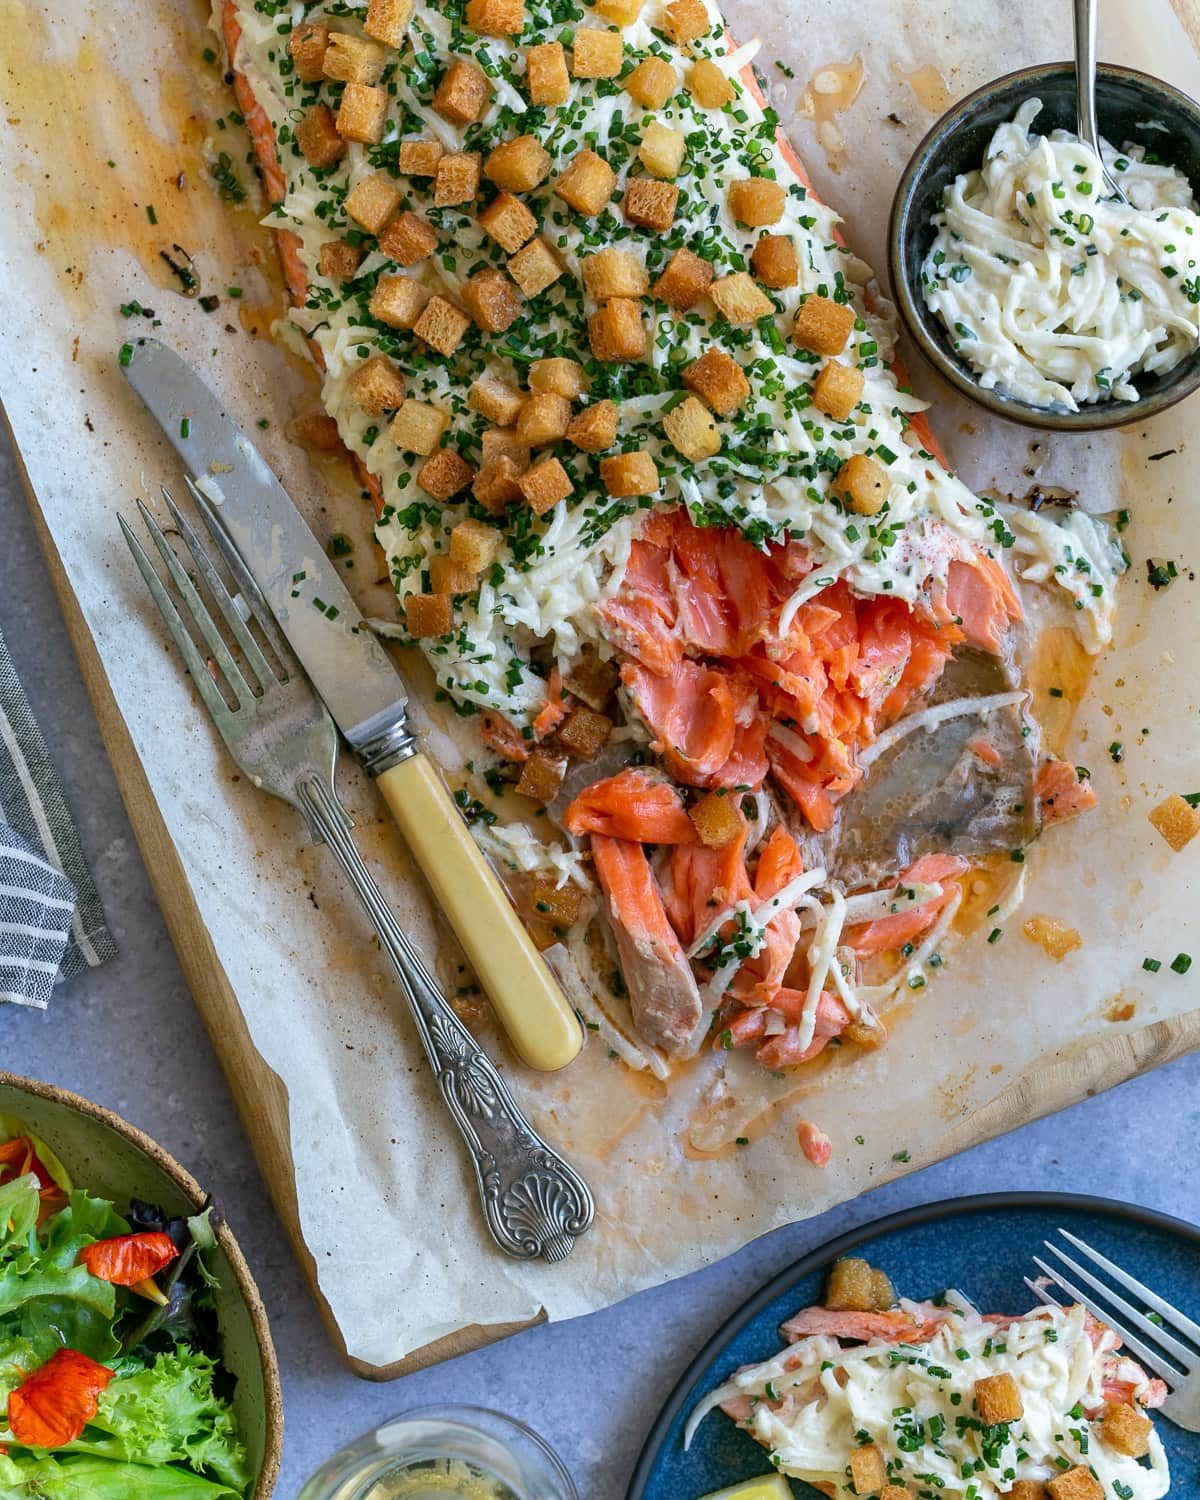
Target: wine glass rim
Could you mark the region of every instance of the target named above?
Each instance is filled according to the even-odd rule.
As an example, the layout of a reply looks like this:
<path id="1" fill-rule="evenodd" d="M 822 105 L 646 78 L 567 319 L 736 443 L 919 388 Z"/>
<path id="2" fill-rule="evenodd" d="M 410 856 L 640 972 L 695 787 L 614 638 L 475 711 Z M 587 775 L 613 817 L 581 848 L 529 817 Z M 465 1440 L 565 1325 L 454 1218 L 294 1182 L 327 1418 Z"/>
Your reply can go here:
<path id="1" fill-rule="evenodd" d="M 328 1459 L 307 1482 L 303 1495 L 309 1495 L 309 1486 L 323 1478 L 335 1476 L 341 1463 L 361 1445 L 369 1441 L 376 1447 L 394 1442 L 409 1424 L 438 1422 L 464 1431 L 502 1440 L 505 1436 L 518 1437 L 534 1449 L 562 1489 L 562 1500 L 579 1500 L 579 1493 L 571 1475 L 559 1455 L 536 1430 L 520 1419 L 492 1408 L 470 1403 L 441 1403 L 435 1402 L 412 1408 L 387 1419 L 360 1435 Z"/>

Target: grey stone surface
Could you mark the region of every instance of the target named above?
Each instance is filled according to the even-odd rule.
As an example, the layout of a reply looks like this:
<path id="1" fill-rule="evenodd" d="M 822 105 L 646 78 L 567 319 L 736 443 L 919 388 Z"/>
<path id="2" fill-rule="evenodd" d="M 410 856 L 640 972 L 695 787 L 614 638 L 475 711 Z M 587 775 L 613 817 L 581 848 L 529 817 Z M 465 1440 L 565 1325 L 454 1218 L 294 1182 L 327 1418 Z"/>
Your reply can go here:
<path id="1" fill-rule="evenodd" d="M 800 1254 L 865 1220 L 914 1203 L 1008 1187 L 1091 1191 L 1200 1220 L 1200 1179 L 1181 1164 L 1193 1162 L 1200 1131 L 1200 1054 L 884 1188 L 811 1221 L 777 1231 L 718 1265 L 589 1317 L 535 1329 L 488 1349 L 382 1387 L 361 1382 L 340 1366 L 274 1215 L 218 1066 L 181 975 L 121 804 L 57 609 L 7 448 L 0 436 L 0 621 L 60 770 L 121 949 L 119 960 L 61 990 L 45 1015 L 0 1006 L 0 1058 L 5 1066 L 79 1091 L 117 1110 L 158 1138 L 224 1201 L 266 1299 L 283 1374 L 287 1431 L 280 1497 L 292 1500 L 309 1471 L 339 1444 L 390 1414 L 442 1399 L 495 1405 L 534 1424 L 561 1450 L 586 1500 L 618 1500 L 654 1413 L 680 1371 L 718 1323 L 751 1289 Z"/>

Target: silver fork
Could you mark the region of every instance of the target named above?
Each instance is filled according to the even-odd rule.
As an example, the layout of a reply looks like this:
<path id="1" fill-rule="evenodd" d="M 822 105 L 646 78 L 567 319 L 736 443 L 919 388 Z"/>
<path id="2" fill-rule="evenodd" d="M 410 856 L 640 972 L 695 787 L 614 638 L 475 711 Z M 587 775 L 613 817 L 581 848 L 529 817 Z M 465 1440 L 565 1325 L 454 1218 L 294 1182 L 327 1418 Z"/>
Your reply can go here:
<path id="1" fill-rule="evenodd" d="M 1043 1241 L 1047 1248 L 1092 1294 L 1082 1290 L 1055 1266 L 1035 1255 L 1034 1264 L 1060 1289 L 1121 1335 L 1123 1346 L 1167 1384 L 1170 1393 L 1160 1410 L 1177 1425 L 1189 1431 L 1200 1431 L 1200 1326 L 1151 1289 L 1082 1240 L 1060 1227 L 1058 1231 L 1079 1253 L 1156 1316 L 1151 1317 L 1051 1241 Z M 1025 1277 L 1025 1284 L 1047 1305 L 1060 1306 L 1042 1284 Z M 1153 1341 L 1153 1348 L 1134 1329 Z"/>
<path id="2" fill-rule="evenodd" d="M 180 600 L 182 614 L 138 539 L 122 517 L 118 517 L 125 539 L 202 699 L 235 761 L 255 786 L 290 803 L 303 814 L 315 841 L 328 843 L 367 912 L 394 967 L 444 1099 L 468 1149 L 489 1230 L 498 1247 L 514 1258 L 561 1261 L 592 1222 L 595 1207 L 583 1179 L 530 1127 L 489 1058 L 455 1014 L 396 919 L 351 838 L 352 820 L 338 801 L 333 780 L 339 745 L 333 721 L 276 627 L 265 599 L 206 500 L 188 481 L 192 498 L 238 592 L 231 594 L 204 544 L 164 487 L 162 494 L 198 574 L 254 680 L 253 686 L 175 552 L 145 504 L 137 506 Z M 256 620 L 279 665 L 272 665 L 248 624 Z M 184 620 L 185 615 L 211 655 L 206 662 Z M 232 706 L 217 681 L 220 677 L 234 700 Z"/>

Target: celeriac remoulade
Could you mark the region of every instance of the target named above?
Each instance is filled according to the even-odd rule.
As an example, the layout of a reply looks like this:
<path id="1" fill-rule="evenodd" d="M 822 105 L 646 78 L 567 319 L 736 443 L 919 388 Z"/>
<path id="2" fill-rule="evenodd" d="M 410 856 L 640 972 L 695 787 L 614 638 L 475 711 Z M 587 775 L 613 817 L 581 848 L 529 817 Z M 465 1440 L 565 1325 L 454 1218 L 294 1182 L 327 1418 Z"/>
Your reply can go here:
<path id="1" fill-rule="evenodd" d="M 922 296 L 950 333 L 956 353 L 980 376 L 980 384 L 1041 408 L 1138 399 L 1137 375 L 1166 373 L 1196 348 L 1200 335 L 1200 221 L 1189 181 L 1143 145 L 1129 145 L 1121 152 L 1102 142 L 1103 162 L 1129 201 L 1125 204 L 1107 192 L 1101 160 L 1070 132 L 1030 133 L 1043 104 L 1033 97 L 994 134 L 980 170 L 960 175 L 945 193 L 942 211 L 934 218 L 936 233 L 922 268 Z"/>

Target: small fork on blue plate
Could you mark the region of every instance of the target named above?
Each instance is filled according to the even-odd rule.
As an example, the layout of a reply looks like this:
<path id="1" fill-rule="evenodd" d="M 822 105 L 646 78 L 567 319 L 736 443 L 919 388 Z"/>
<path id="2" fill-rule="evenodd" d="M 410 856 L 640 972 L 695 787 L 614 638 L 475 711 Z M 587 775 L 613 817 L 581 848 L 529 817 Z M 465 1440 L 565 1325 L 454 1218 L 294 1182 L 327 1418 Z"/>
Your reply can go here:
<path id="1" fill-rule="evenodd" d="M 1079 1303 L 1121 1336 L 1123 1347 L 1166 1383 L 1169 1393 L 1160 1410 L 1179 1427 L 1195 1432 L 1200 1431 L 1200 1325 L 1077 1236 L 1060 1227 L 1058 1232 L 1084 1258 L 1135 1299 L 1140 1306 L 1135 1306 L 1109 1284 L 1048 1240 L 1043 1243 L 1077 1280 L 1072 1282 L 1057 1266 L 1035 1255 L 1033 1259 L 1040 1272 L 1073 1301 Z M 1041 1282 L 1025 1278 L 1025 1283 L 1047 1306 L 1061 1306 Z M 1082 1290 L 1078 1282 L 1091 1290 Z"/>

